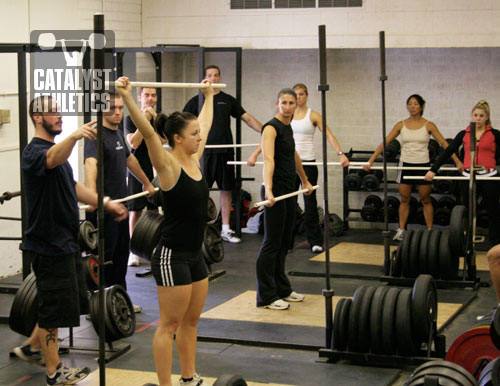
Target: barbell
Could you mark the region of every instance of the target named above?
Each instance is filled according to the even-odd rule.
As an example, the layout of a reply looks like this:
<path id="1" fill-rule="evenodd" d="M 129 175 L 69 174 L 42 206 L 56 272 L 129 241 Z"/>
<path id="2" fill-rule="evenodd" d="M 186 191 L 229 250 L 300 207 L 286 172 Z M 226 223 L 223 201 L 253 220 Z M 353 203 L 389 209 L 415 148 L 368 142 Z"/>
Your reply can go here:
<path id="1" fill-rule="evenodd" d="M 279 201 L 292 197 L 308 192 L 308 189 L 302 189 L 297 191 L 275 197 L 275 201 Z M 265 200 L 255 203 L 254 206 L 255 208 L 269 204 L 270 202 L 269 200 Z M 315 190 L 320 187 L 318 186 L 320 185 L 316 185 L 312 187 L 314 191 Z"/>
<path id="2" fill-rule="evenodd" d="M 432 180 L 470 180 L 470 177 L 462 176 L 434 176 Z M 500 180 L 500 177 L 475 176 L 476 180 Z M 424 180 L 425 176 L 405 176 L 404 178 L 406 179 L 419 180 Z"/>
<path id="3" fill-rule="evenodd" d="M 137 198 L 141 197 L 146 196 L 151 192 L 148 191 L 145 191 L 135 194 L 122 198 L 113 200 L 110 202 L 119 203 L 131 200 Z M 79 208 L 81 210 L 85 210 L 89 208 L 91 206 L 89 205 L 80 205 Z M 155 189 L 155 191 L 156 193 L 159 189 L 157 186 Z"/>
<path id="4" fill-rule="evenodd" d="M 106 38 L 104 34 L 98 33 L 94 33 L 90 34 L 89 39 L 56 39 L 54 34 L 49 32 L 40 34 L 38 38 L 38 46 L 43 50 L 51 50 L 55 48 L 57 42 L 81 42 L 88 41 L 90 49 L 104 49 L 106 42 Z"/>
<path id="5" fill-rule="evenodd" d="M 189 83 L 167 82 L 128 82 L 133 87 L 156 88 L 197 88 L 201 89 L 210 87 L 208 83 Z M 106 81 L 105 84 L 106 87 L 124 87 L 123 83 L 116 81 Z M 221 83 L 211 83 L 212 88 L 217 89 L 226 88 L 228 85 Z"/>
<path id="6" fill-rule="evenodd" d="M 309 162 L 305 161 L 307 162 L 302 162 L 302 165 L 311 166 L 322 166 L 324 162 Z M 247 161 L 229 161 L 228 160 L 227 165 L 247 165 Z M 370 164 L 367 162 L 351 162 L 350 165 L 357 165 L 361 166 L 368 165 Z M 327 165 L 332 166 L 341 166 L 341 162 L 327 162 Z M 258 161 L 254 163 L 257 165 L 262 165 L 265 163 L 262 161 Z"/>

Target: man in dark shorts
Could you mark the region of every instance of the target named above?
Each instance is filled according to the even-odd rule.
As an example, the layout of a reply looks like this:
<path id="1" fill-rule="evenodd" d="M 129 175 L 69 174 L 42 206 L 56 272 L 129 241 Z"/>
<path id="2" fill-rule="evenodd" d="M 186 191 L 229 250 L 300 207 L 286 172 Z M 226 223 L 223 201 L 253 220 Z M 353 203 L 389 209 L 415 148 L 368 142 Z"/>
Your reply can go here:
<path id="1" fill-rule="evenodd" d="M 104 193 L 112 199 L 122 198 L 127 196 L 126 176 L 127 168 L 137 177 L 144 186 L 144 190 L 149 192 L 150 197 L 154 192 L 154 188 L 134 155 L 130 153 L 123 134 L 118 128 L 123 116 L 124 106 L 122 98 L 117 94 L 110 94 L 109 101 L 109 112 L 103 114 L 104 180 Z M 104 221 L 105 247 L 104 257 L 106 261 L 112 261 L 111 265 L 107 266 L 105 270 L 105 285 L 109 286 L 117 284 L 123 286 L 126 290 L 126 277 L 130 238 L 129 234 L 128 219 L 118 222 L 106 214 Z M 96 191 L 97 168 L 97 144 L 95 140 L 86 139 L 84 149 L 85 183 L 91 190 Z M 90 221 L 97 223 L 95 212 L 86 215 Z M 134 310 L 140 313 L 141 307 L 134 305 Z"/>
<path id="2" fill-rule="evenodd" d="M 235 185 L 234 165 L 227 165 L 227 161 L 234 161 L 234 149 L 229 147 L 221 149 L 205 149 L 202 160 L 202 172 L 210 188 L 215 181 L 220 191 L 220 202 L 222 221 L 222 227 L 221 238 L 232 243 L 240 243 L 241 239 L 235 236 L 235 233 L 229 226 L 232 196 L 232 191 Z M 245 111 L 235 98 L 223 92 L 219 89 L 214 89 L 215 94 L 214 99 L 214 116 L 212 126 L 207 141 L 206 145 L 232 145 L 233 141 L 230 124 L 231 124 L 230 118 L 240 118 L 251 128 L 260 133 L 262 128 L 261 123 L 254 117 Z M 210 65 L 205 68 L 205 79 L 209 79 L 212 84 L 221 82 L 221 76 L 219 67 L 214 65 Z M 183 111 L 186 111 L 198 116 L 198 94 L 188 101 Z"/>
<path id="3" fill-rule="evenodd" d="M 62 119 L 55 99 L 45 96 L 35 98 L 30 104 L 29 109 L 30 116 L 35 126 L 35 135 L 23 152 L 21 169 L 22 169 L 23 192 L 26 200 L 27 222 L 22 248 L 30 260 L 36 277 L 38 304 L 38 322 L 26 344 L 13 350 L 18 357 L 29 362 L 40 363 L 43 357 L 47 372 L 46 385 L 58 385 L 73 384 L 86 377 L 90 371 L 87 367 L 81 368 L 68 368 L 60 362 L 58 351 L 58 328 L 79 326 L 80 314 L 79 293 L 76 264 L 81 257 L 78 243 L 79 221 L 78 200 L 97 207 L 97 194 L 80 183 L 74 181 L 72 168 L 67 160 L 76 142 L 82 138 L 95 139 L 96 131 L 92 126 L 93 122 L 84 125 L 58 144 L 54 143 L 55 136 L 62 132 Z M 127 217 L 127 209 L 121 204 L 115 204 L 105 197 L 105 209 L 119 220 Z"/>
<path id="4" fill-rule="evenodd" d="M 137 129 L 130 116 L 126 116 L 124 124 L 125 132 L 127 141 L 131 148 L 131 151 L 137 159 L 142 169 L 150 181 L 154 178 L 153 169 L 149 156 L 146 144 L 141 134 Z M 141 110 L 151 122 L 154 128 L 154 120 L 157 114 L 154 108 L 158 99 L 156 88 L 138 88 L 138 99 L 141 104 Z M 129 233 L 132 236 L 135 225 L 139 219 L 144 208 L 148 210 L 157 210 L 158 208 L 145 197 L 139 197 L 128 202 L 129 216 Z M 127 183 L 128 195 L 131 195 L 142 192 L 143 187 L 141 182 L 128 170 L 127 173 Z M 139 266 L 139 257 L 131 252 L 128 261 L 128 265 L 133 266 Z"/>

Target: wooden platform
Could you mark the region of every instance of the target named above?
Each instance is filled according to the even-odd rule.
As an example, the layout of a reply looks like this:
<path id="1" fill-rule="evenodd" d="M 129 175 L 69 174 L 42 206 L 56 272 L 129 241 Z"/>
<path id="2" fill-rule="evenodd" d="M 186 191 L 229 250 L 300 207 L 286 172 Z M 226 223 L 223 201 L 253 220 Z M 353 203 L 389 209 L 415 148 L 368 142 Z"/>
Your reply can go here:
<path id="1" fill-rule="evenodd" d="M 158 379 L 155 372 L 140 371 L 106 368 L 106 386 L 123 386 L 127 385 L 140 386 L 146 383 L 158 384 Z M 86 378 L 82 381 L 78 383 L 78 385 L 85 386 L 95 386 L 99 385 L 99 369 L 93 372 Z M 250 386 L 295 386 L 293 385 L 287 385 L 272 383 L 264 383 L 252 382 L 245 379 L 246 383 Z M 206 377 L 202 375 L 202 378 L 211 386 L 216 380 L 216 378 Z M 177 384 L 177 380 L 181 377 L 177 374 L 172 374 L 173 384 Z"/>
<path id="2" fill-rule="evenodd" d="M 384 246 L 382 245 L 342 242 L 330 248 L 330 261 L 338 263 L 347 263 L 384 266 Z M 486 252 L 477 252 L 476 261 L 477 270 L 489 271 L 489 267 L 487 259 Z M 325 262 L 325 253 L 323 252 L 310 259 L 312 261 Z M 397 249 L 397 246 L 390 246 L 391 251 Z M 461 269 L 463 266 L 463 259 L 460 259 Z"/>
<path id="3" fill-rule="evenodd" d="M 232 299 L 203 313 L 201 316 L 203 318 L 266 323 L 282 324 L 325 328 L 325 301 L 323 295 L 316 295 L 306 294 L 305 302 L 292 303 L 288 310 L 280 311 L 265 309 L 256 307 L 256 291 L 247 291 Z M 437 325 L 439 329 L 463 304 L 460 303 L 438 303 L 438 318 Z M 333 296 L 333 309 L 342 297 L 338 296 Z"/>

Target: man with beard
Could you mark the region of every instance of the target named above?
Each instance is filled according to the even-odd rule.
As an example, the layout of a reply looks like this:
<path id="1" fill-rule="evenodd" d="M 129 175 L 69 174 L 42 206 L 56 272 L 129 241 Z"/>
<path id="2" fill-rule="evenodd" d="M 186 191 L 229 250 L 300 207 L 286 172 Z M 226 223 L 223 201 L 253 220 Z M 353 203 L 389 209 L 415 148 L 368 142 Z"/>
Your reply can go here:
<path id="1" fill-rule="evenodd" d="M 27 221 L 22 248 L 31 262 L 36 279 L 38 302 L 38 322 L 26 344 L 14 349 L 14 353 L 23 360 L 40 364 L 43 355 L 47 372 L 46 385 L 57 385 L 74 384 L 87 376 L 90 371 L 87 367 L 81 368 L 68 368 L 60 362 L 58 351 L 58 328 L 79 326 L 80 315 L 79 292 L 76 266 L 81 258 L 77 237 L 79 230 L 79 220 L 78 201 L 97 207 L 97 194 L 80 183 L 74 181 L 72 168 L 67 160 L 76 142 L 82 138 L 95 139 L 96 131 L 92 126 L 95 122 L 85 124 L 58 144 L 54 142 L 56 136 L 62 132 L 62 119 L 55 99 L 48 96 L 41 96 L 34 99 L 29 105 L 29 113 L 35 128 L 34 137 L 23 152 L 21 168 L 22 172 L 23 192 L 26 201 Z M 105 209 L 119 221 L 127 217 L 127 209 L 121 204 L 114 203 L 105 197 Z"/>
<path id="2" fill-rule="evenodd" d="M 123 117 L 124 105 L 122 98 L 118 94 L 110 93 L 107 99 L 109 110 L 103 114 L 103 136 L 104 194 L 112 199 L 127 197 L 126 173 L 128 168 L 132 173 L 143 185 L 145 191 L 150 191 L 149 196 L 154 195 L 154 188 L 134 155 L 130 153 L 122 131 L 118 129 L 120 123 Z M 120 285 L 126 289 L 126 276 L 130 241 L 128 219 L 118 222 L 114 221 L 110 216 L 105 215 L 104 221 L 105 247 L 104 257 L 106 261 L 112 261 L 111 265 L 106 266 L 105 273 L 105 286 Z M 84 147 L 85 183 L 91 190 L 96 191 L 97 173 L 97 141 L 86 138 Z M 97 224 L 95 212 L 87 215 L 88 219 Z M 140 312 L 142 307 L 134 305 L 134 312 Z"/>

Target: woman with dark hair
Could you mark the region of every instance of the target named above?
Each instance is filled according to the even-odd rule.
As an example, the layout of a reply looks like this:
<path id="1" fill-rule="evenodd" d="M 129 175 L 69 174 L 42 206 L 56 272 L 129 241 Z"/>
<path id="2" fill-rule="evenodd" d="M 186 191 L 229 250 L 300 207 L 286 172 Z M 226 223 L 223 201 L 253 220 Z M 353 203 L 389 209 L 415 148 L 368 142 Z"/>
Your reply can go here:
<path id="1" fill-rule="evenodd" d="M 485 167 L 477 174 L 488 177 L 497 175 L 497 170 L 496 166 L 500 153 L 500 131 L 491 127 L 490 114 L 490 108 L 488 102 L 484 100 L 481 100 L 472 108 L 471 119 L 476 125 L 476 149 L 475 164 Z M 488 214 L 488 236 L 491 244 L 494 245 L 500 244 L 500 183 L 495 180 L 486 181 L 484 180 L 476 180 L 477 195 L 481 195 Z M 425 176 L 426 181 L 431 181 L 436 174 L 439 168 L 449 157 L 453 153 L 457 151 L 462 145 L 464 150 L 464 164 L 463 176 L 470 176 L 470 125 L 464 130 L 460 131 L 456 136 L 448 148 L 439 156 Z M 469 203 L 469 182 L 465 181 L 460 184 L 461 190 L 462 200 L 467 207 Z"/>
<path id="2" fill-rule="evenodd" d="M 304 300 L 304 296 L 293 291 L 285 271 L 285 261 L 293 232 L 293 228 L 295 220 L 296 196 L 276 202 L 274 198 L 294 191 L 296 174 L 300 177 L 303 188 L 310 190 L 305 194 L 311 194 L 312 188 L 303 169 L 301 160 L 295 149 L 292 127 L 290 125 L 297 103 L 297 98 L 295 92 L 287 87 L 279 92 L 276 103 L 277 115 L 263 126 L 261 146 L 264 158 L 264 166 L 263 171 L 264 183 L 261 189 L 261 196 L 270 202 L 264 209 L 264 237 L 257 260 L 257 306 L 275 310 L 284 310 L 289 308 L 289 302 L 299 302 Z"/>
<path id="3" fill-rule="evenodd" d="M 445 150 L 449 145 L 433 122 L 429 121 L 423 117 L 425 102 L 423 98 L 418 94 L 414 94 L 407 98 L 406 103 L 410 116 L 404 120 L 397 123 L 386 138 L 387 145 L 401 134 L 401 153 L 399 166 L 406 167 L 429 167 L 430 165 L 428 146 L 431 134 Z M 423 176 L 426 171 L 410 170 L 400 170 L 397 177 L 398 187 L 401 198 L 401 202 L 399 208 L 399 228 L 394 236 L 394 240 L 402 241 L 405 231 L 410 208 L 409 206 L 413 184 L 417 186 L 424 212 L 425 223 L 428 229 L 432 229 L 434 212 L 431 200 L 431 193 L 432 185 L 431 181 L 406 179 L 409 176 Z M 383 152 L 383 146 L 381 143 L 372 155 L 368 161 L 370 165 L 363 168 L 369 171 L 375 160 Z M 462 169 L 462 164 L 455 154 L 452 157 L 458 168 Z"/>
<path id="4" fill-rule="evenodd" d="M 209 193 L 208 186 L 201 172 L 199 161 L 202 155 L 213 118 L 213 87 L 202 88 L 205 98 L 205 102 L 198 118 L 190 113 L 176 112 L 167 117 L 163 114 L 158 115 L 155 125 L 160 135 L 165 136 L 172 150 L 168 152 L 163 148 L 160 138 L 132 98 L 131 87 L 128 78 L 123 77 L 117 80 L 125 85 L 117 88 L 129 111 L 133 121 L 145 140 L 151 161 L 159 176 L 164 212 L 165 224 L 160 241 L 154 250 L 151 262 L 153 274 L 157 283 L 160 318 L 153 342 L 153 351 L 158 378 L 161 386 L 171 386 L 172 353 L 174 334 L 181 365 L 181 378 L 177 385 L 201 386 L 206 384 L 195 371 L 195 360 L 197 336 L 197 324 L 208 292 L 208 274 L 201 250 L 204 234 Z"/>

